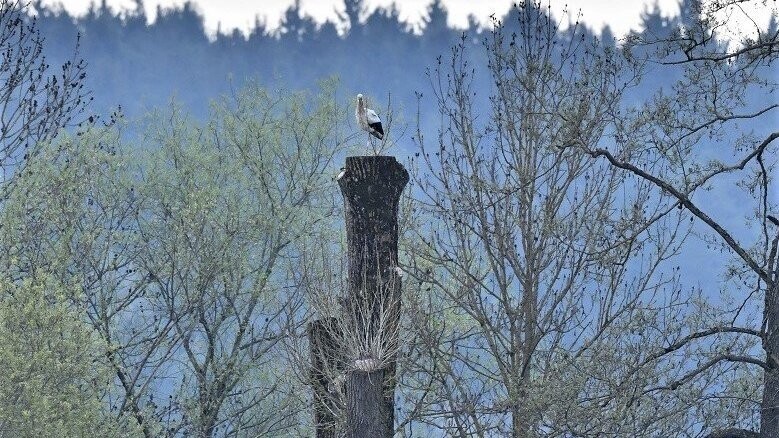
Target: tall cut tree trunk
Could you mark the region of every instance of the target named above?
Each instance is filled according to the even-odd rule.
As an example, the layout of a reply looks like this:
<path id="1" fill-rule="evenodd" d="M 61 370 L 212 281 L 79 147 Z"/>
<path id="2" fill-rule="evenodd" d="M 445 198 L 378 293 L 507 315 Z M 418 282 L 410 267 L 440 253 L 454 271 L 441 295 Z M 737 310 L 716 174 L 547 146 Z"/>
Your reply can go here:
<path id="1" fill-rule="evenodd" d="M 766 354 L 766 362 L 769 368 L 764 373 L 764 386 L 761 407 L 761 425 L 760 429 L 762 437 L 779 437 L 779 364 L 777 360 L 779 356 L 779 291 L 777 287 L 777 282 L 779 275 L 779 266 L 771 274 L 774 284 L 769 286 L 766 291 L 764 315 L 765 323 L 764 347 Z"/>
<path id="2" fill-rule="evenodd" d="M 387 402 L 385 395 L 386 388 L 385 373 L 390 371 L 386 368 L 368 372 L 357 370 L 352 371 L 348 375 L 346 385 L 347 402 L 346 409 L 347 414 L 346 421 L 346 436 L 352 438 L 392 438 L 394 417 L 392 410 L 393 406 Z"/>
<path id="3" fill-rule="evenodd" d="M 334 438 L 338 436 L 339 420 L 342 416 L 343 408 L 338 389 L 339 384 L 338 378 L 344 370 L 343 352 L 338 340 L 341 338 L 339 321 L 335 318 L 326 318 L 311 322 L 308 327 L 311 362 L 311 372 L 310 377 L 313 390 L 313 401 L 316 438 Z"/>
<path id="4" fill-rule="evenodd" d="M 398 339 L 397 331 L 400 312 L 400 275 L 397 269 L 398 253 L 398 203 L 402 192 L 409 179 L 408 172 L 393 157 L 385 156 L 347 157 L 344 173 L 338 180 L 344 198 L 348 256 L 348 295 L 346 301 L 344 328 L 349 333 L 364 339 L 351 347 L 348 368 L 346 398 L 347 421 L 346 436 L 350 438 L 384 438 L 393 436 L 394 417 L 395 359 Z"/>
<path id="5" fill-rule="evenodd" d="M 773 239 L 767 265 L 768 275 L 766 290 L 764 312 L 764 321 L 765 333 L 763 339 L 763 346 L 766 353 L 766 361 L 768 368 L 764 373 L 764 386 L 761 407 L 761 418 L 760 433 L 762 437 L 771 438 L 779 437 L 779 253 L 779 234 Z"/>
<path id="6" fill-rule="evenodd" d="M 744 429 L 732 428 L 727 429 L 715 431 L 704 437 L 707 438 L 760 438 L 760 434 L 756 432 L 751 431 Z"/>

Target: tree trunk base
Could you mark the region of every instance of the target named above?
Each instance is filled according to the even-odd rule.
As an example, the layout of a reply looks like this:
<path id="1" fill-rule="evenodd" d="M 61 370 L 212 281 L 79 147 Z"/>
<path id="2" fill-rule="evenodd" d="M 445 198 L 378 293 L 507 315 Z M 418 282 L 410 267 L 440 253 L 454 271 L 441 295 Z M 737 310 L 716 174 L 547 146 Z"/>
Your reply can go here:
<path id="1" fill-rule="evenodd" d="M 380 369 L 373 371 L 364 371 L 354 370 L 348 373 L 346 386 L 347 410 L 347 422 L 346 438 L 382 438 L 393 437 L 393 426 L 390 422 L 392 405 L 388 405 L 384 392 L 385 369 Z"/>

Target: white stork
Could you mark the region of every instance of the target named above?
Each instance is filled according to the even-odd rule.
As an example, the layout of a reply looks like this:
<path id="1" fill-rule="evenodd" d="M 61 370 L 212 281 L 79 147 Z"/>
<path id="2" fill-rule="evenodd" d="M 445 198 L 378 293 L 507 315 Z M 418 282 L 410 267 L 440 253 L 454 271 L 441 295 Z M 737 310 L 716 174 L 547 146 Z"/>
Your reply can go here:
<path id="1" fill-rule="evenodd" d="M 355 116 L 360 127 L 364 130 L 369 133 L 369 144 L 370 142 L 370 135 L 372 135 L 380 140 L 382 140 L 384 136 L 381 120 L 374 110 L 367 108 L 362 94 L 357 94 L 357 107 L 355 112 Z"/>

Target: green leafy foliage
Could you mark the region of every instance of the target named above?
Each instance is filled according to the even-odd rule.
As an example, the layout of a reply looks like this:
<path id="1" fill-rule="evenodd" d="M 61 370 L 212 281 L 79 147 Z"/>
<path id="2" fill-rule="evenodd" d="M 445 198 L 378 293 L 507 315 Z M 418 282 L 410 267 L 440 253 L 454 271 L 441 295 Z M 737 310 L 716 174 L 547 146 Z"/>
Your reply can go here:
<path id="1" fill-rule="evenodd" d="M 99 340 L 89 326 L 81 321 L 78 312 L 70 304 L 71 291 L 49 275 L 41 275 L 15 283 L 5 280 L 0 281 L 0 367 L 3 371 L 0 375 L 0 436 L 35 437 L 115 436 L 121 433 L 118 422 L 107 414 L 107 406 L 103 399 L 111 381 Z"/>

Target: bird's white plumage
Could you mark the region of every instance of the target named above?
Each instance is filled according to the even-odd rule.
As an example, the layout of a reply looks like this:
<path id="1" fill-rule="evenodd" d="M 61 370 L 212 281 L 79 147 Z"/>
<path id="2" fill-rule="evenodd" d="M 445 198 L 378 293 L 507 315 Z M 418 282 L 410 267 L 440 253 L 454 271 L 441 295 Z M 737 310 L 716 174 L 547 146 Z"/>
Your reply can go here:
<path id="1" fill-rule="evenodd" d="M 361 111 L 361 107 L 359 104 L 357 108 L 355 111 L 355 117 L 359 125 L 363 130 L 367 129 L 367 122 L 366 118 L 368 117 L 363 117 L 363 115 Z"/>
<path id="2" fill-rule="evenodd" d="M 366 113 L 367 123 L 370 124 L 381 123 L 381 120 L 374 110 L 370 109 L 366 109 Z"/>
<path id="3" fill-rule="evenodd" d="M 357 106 L 355 110 L 355 117 L 360 127 L 364 130 L 369 130 L 367 119 L 366 110 L 362 94 L 357 94 Z"/>
<path id="4" fill-rule="evenodd" d="M 362 94 L 357 94 L 357 106 L 355 112 L 355 116 L 359 126 L 365 131 L 369 133 L 369 143 L 370 141 L 370 136 L 373 135 L 379 139 L 383 139 L 383 130 L 381 126 L 381 120 L 374 110 L 367 108 Z"/>

